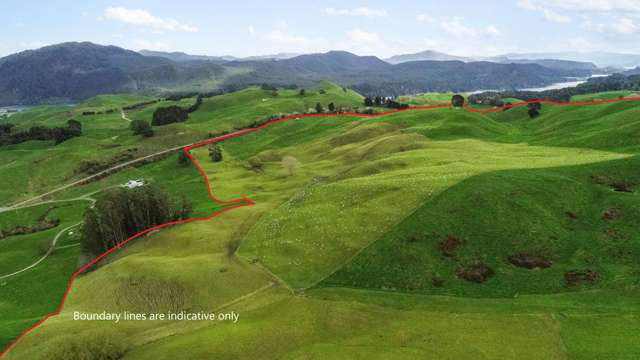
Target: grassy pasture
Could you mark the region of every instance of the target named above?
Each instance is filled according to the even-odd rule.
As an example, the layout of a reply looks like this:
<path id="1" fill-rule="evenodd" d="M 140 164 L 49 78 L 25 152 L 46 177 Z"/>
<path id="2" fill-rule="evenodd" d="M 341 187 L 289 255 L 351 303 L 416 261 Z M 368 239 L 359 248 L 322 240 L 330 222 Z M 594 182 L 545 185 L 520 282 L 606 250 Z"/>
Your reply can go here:
<path id="1" fill-rule="evenodd" d="M 222 143 L 224 161 L 212 164 L 204 147 L 192 152 L 208 175 L 215 195 L 226 200 L 248 195 L 257 204 L 229 211 L 210 221 L 175 226 L 143 237 L 106 259 L 99 268 L 77 279 L 63 313 L 28 336 L 8 355 L 7 359 L 69 359 L 73 353 L 108 351 L 132 359 L 188 357 L 193 358 L 338 358 L 347 354 L 352 358 L 479 358 L 560 359 L 635 358 L 639 351 L 635 335 L 640 326 L 637 281 L 637 184 L 637 137 L 633 137 L 639 107 L 634 104 L 605 104 L 588 107 L 544 106 L 540 118 L 529 120 L 523 107 L 484 116 L 448 108 L 367 119 L 340 117 L 292 120 Z M 194 136 L 247 124 L 270 113 L 297 111 L 318 101 L 359 104 L 360 97 L 337 87 L 322 95 L 310 89 L 303 100 L 296 91 L 280 91 L 278 97 L 255 88 L 208 99 L 188 122 L 168 126 L 164 136 Z M 204 195 L 206 187 L 193 166 L 179 167 L 174 156 L 155 163 L 129 169 L 58 196 L 74 197 L 134 178 L 149 179 L 177 194 L 183 193 L 193 199 L 197 215 L 217 209 Z M 126 322 L 119 324 L 72 321 L 72 311 L 163 311 L 180 309 L 193 311 L 234 310 L 242 314 L 238 324 L 195 322 Z M 517 269 L 503 260 L 514 251 L 548 250 L 554 263 L 548 270 Z M 93 117 L 91 134 L 98 140 L 107 132 L 132 146 L 144 142 L 124 134 L 124 121 L 118 115 Z M 484 284 L 465 283 L 456 276 L 458 266 L 480 259 L 495 268 L 497 275 Z M 563 283 L 562 272 L 587 266 L 602 274 L 598 282 L 567 289 Z M 465 240 L 455 259 L 443 257 L 436 244 L 451 232 Z M 621 209 L 613 219 L 603 221 L 603 211 L 615 206 Z M 613 184 L 623 181 L 631 192 L 613 191 Z M 442 287 L 432 287 L 433 274 L 444 279 Z M 29 317 L 10 320 L 26 326 Z"/>

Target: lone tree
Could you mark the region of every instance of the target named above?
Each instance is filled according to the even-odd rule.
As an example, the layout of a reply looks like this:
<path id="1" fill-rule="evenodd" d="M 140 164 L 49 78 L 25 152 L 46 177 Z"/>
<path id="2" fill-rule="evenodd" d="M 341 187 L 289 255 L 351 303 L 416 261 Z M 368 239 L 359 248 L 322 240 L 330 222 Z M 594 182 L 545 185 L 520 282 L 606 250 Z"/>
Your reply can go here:
<path id="1" fill-rule="evenodd" d="M 172 221 L 189 218 L 192 210 L 191 203 L 185 198 L 174 198 L 153 184 L 133 189 L 119 188 L 106 191 L 96 202 L 94 206 L 87 209 L 84 215 L 84 224 L 82 230 L 82 244 L 86 252 L 96 255 L 120 244 L 128 238 L 146 229 Z"/>
<path id="2" fill-rule="evenodd" d="M 452 106 L 457 107 L 463 107 L 465 100 L 463 96 L 458 94 L 456 94 L 452 96 L 451 102 Z"/>
<path id="3" fill-rule="evenodd" d="M 144 137 L 149 137 L 153 136 L 154 133 L 152 128 L 149 124 L 148 122 L 141 120 L 133 120 L 130 124 L 130 128 L 132 131 L 134 135 L 141 135 Z"/>
<path id="4" fill-rule="evenodd" d="M 324 109 L 322 105 L 323 104 L 317 103 L 315 107 L 316 113 L 323 113 L 324 111 Z"/>
<path id="5" fill-rule="evenodd" d="M 528 114 L 531 119 L 538 117 L 540 114 L 541 106 L 542 108 L 541 103 L 537 102 L 532 102 L 534 103 L 530 103 L 527 105 L 528 109 Z"/>
<path id="6" fill-rule="evenodd" d="M 334 112 L 336 108 L 335 107 L 334 103 L 332 102 L 328 104 L 328 109 L 330 112 Z"/>
<path id="7" fill-rule="evenodd" d="M 305 89 L 303 88 L 302 87 L 299 91 L 299 95 L 302 96 L 306 95 L 305 94 Z"/>
<path id="8" fill-rule="evenodd" d="M 209 148 L 209 155 L 212 161 L 214 162 L 218 162 L 222 161 L 223 158 L 222 149 L 219 145 L 214 143 Z"/>
<path id="9" fill-rule="evenodd" d="M 178 164 L 181 166 L 187 166 L 189 163 L 189 159 L 185 151 L 183 150 L 184 151 L 180 151 L 178 157 Z"/>

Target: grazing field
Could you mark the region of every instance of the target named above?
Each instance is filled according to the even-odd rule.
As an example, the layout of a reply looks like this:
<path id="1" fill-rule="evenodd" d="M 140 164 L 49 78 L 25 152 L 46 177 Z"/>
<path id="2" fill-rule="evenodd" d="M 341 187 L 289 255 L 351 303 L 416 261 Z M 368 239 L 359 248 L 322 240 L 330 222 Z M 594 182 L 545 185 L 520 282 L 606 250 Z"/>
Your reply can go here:
<path id="1" fill-rule="evenodd" d="M 236 358 L 292 359 L 305 358 L 443 359 L 507 358 L 528 359 L 636 359 L 640 353 L 636 334 L 639 329 L 638 246 L 640 166 L 640 105 L 632 102 L 567 107 L 543 105 L 540 117 L 530 120 L 524 107 L 482 115 L 452 108 L 404 112 L 373 118 L 338 116 L 294 119 L 221 142 L 222 162 L 212 162 L 206 146 L 190 151 L 208 177 L 214 194 L 225 201 L 246 196 L 256 204 L 226 212 L 212 219 L 169 227 L 137 239 L 76 280 L 62 313 L 22 339 L 6 359 L 124 358 L 129 359 Z M 15 184 L 17 193 L 1 194 L 6 203 L 40 192 L 20 184 L 20 176 L 35 181 L 26 171 L 62 174 L 37 184 L 44 190 L 77 178 L 73 162 L 85 158 L 107 159 L 118 151 L 136 146 L 139 154 L 247 126 L 269 114 L 307 111 L 318 102 L 344 107 L 361 106 L 362 97 L 328 82 L 320 89 L 292 90 L 267 91 L 254 88 L 210 98 L 185 122 L 154 128 L 156 135 L 148 140 L 132 136 L 119 113 L 82 116 L 84 135 L 57 146 L 34 141 L 0 151 L 15 172 L 0 175 Z M 71 199 L 135 179 L 144 179 L 192 200 L 195 216 L 205 216 L 222 208 L 206 197 L 206 183 L 192 164 L 180 165 L 175 154 L 151 163 L 125 169 L 105 178 L 55 194 L 57 199 Z M 85 322 L 72 320 L 73 311 L 96 312 L 234 311 L 240 314 L 239 322 L 161 321 Z M 34 221 L 46 207 L 23 213 L 0 213 L 0 226 Z M 29 323 L 29 316 L 0 317 L 15 330 L 0 335 L 5 344 Z M 34 114 L 34 122 L 63 121 L 66 113 L 52 110 L 50 118 Z M 43 155 L 68 156 L 63 163 L 37 165 Z M 68 276 L 73 271 L 42 266 L 39 270 Z M 33 257 L 34 248 L 21 243 L 27 264 Z M 153 111 L 144 108 L 129 115 L 147 119 Z M 43 310 L 33 306 L 31 319 L 34 323 Z M 181 101 L 188 107 L 195 99 Z"/>
<path id="2" fill-rule="evenodd" d="M 121 118 L 120 110 L 108 114 L 80 115 L 85 111 L 92 111 L 101 106 L 117 109 L 116 102 L 121 101 L 120 106 L 130 105 L 133 100 L 147 101 L 146 98 L 133 98 L 122 95 L 97 97 L 75 107 L 63 106 L 41 106 L 0 121 L 18 124 L 18 128 L 25 130 L 32 126 L 63 126 L 70 118 L 82 122 L 83 135 L 55 146 L 46 141 L 31 141 L 20 144 L 3 147 L 0 153 L 0 181 L 7 186 L 0 188 L 1 205 L 11 204 L 14 200 L 27 198 L 88 175 L 79 170 L 80 161 L 93 160 L 107 163 L 139 157 L 172 147 L 193 143 L 224 131 L 232 131 L 236 127 L 245 127 L 255 121 L 280 112 L 302 112 L 314 107 L 319 101 L 326 108 L 329 102 L 334 102 L 336 106 L 360 107 L 362 96 L 350 90 L 344 90 L 333 83 L 324 83 L 320 88 L 306 89 L 305 95 L 299 95 L 299 90 L 278 90 L 276 97 L 272 91 L 250 88 L 234 93 L 204 99 L 201 108 L 190 116 L 187 122 L 154 127 L 155 135 L 149 138 L 133 135 L 129 128 L 129 123 Z M 126 113 L 129 119 L 151 121 L 154 108 L 178 104 L 189 106 L 195 102 L 195 98 L 189 98 L 176 102 L 164 101 Z M 51 159 L 66 159 L 62 163 Z"/>
<path id="3" fill-rule="evenodd" d="M 18 233 L 14 235 L 0 238 L 0 315 L 0 347 L 4 348 L 10 344 L 11 339 L 30 326 L 42 316 L 55 310 L 67 286 L 70 276 L 75 270 L 80 252 L 77 235 L 78 227 L 73 225 L 80 223 L 83 210 L 88 205 L 88 201 L 76 201 L 65 203 L 53 203 L 0 213 L 0 228 L 3 232 L 20 227 L 30 228 L 31 233 Z M 59 238 L 53 251 L 47 256 L 47 252 L 52 245 L 52 241 L 59 233 L 64 234 L 63 238 Z M 38 265 L 29 270 L 29 266 L 44 258 Z"/>

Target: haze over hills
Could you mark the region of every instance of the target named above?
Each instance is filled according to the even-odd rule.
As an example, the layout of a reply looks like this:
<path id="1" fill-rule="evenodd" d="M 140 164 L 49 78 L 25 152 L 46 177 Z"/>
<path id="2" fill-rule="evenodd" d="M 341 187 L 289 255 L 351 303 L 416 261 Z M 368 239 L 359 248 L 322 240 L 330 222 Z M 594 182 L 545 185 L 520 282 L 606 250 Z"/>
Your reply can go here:
<path id="1" fill-rule="evenodd" d="M 219 56 L 197 55 L 193 55 L 182 52 L 167 52 L 148 50 L 142 49 L 144 50 L 137 51 L 142 55 L 147 56 L 160 57 L 168 59 L 177 62 L 202 61 L 209 61 L 221 63 L 238 59 L 232 56 Z"/>
<path id="2" fill-rule="evenodd" d="M 233 61 L 276 60 L 288 59 L 300 55 L 296 53 L 282 53 L 243 57 L 238 57 L 227 55 L 220 56 L 198 55 L 194 55 L 181 52 L 168 52 L 149 50 L 144 49 L 137 52 L 143 55 L 148 56 L 154 56 L 166 58 L 176 62 L 197 61 L 211 61 L 220 63 Z"/>
<path id="3" fill-rule="evenodd" d="M 136 52 L 113 46 L 106 46 L 85 42 L 77 42 L 59 44 L 14 54 L 0 59 L 0 105 L 75 102 L 98 94 L 136 91 L 152 94 L 172 92 L 203 92 L 220 89 L 235 89 L 258 84 L 267 83 L 278 86 L 288 85 L 309 86 L 322 80 L 330 80 L 369 95 L 397 96 L 403 94 L 433 91 L 470 91 L 490 89 L 511 89 L 541 87 L 573 77 L 586 77 L 602 71 L 592 63 L 544 58 L 538 60 L 497 57 L 495 61 L 477 61 L 473 59 L 454 57 L 431 51 L 415 54 L 397 56 L 387 60 L 397 63 L 391 64 L 374 56 L 360 56 L 344 51 L 299 55 L 287 54 L 239 59 L 225 56 L 192 55 L 180 52 L 167 53 L 146 50 Z M 418 60 L 425 56 L 431 60 Z"/>
<path id="4" fill-rule="evenodd" d="M 600 67 L 628 68 L 640 65 L 640 55 L 636 54 L 628 54 L 594 51 L 589 52 L 559 52 L 537 53 L 511 53 L 502 55 L 496 58 L 504 57 L 513 60 L 532 59 L 530 60 L 554 59 L 584 62 L 591 62 Z"/>
<path id="5" fill-rule="evenodd" d="M 426 50 L 421 52 L 409 54 L 395 55 L 384 60 L 392 64 L 396 64 L 404 62 L 415 61 L 422 61 L 426 60 L 431 61 L 449 61 L 454 60 L 468 62 L 473 60 L 472 58 L 466 57 L 457 56 L 431 50 Z"/>
<path id="6" fill-rule="evenodd" d="M 476 61 L 486 61 L 504 63 L 538 63 L 542 65 L 551 60 L 556 61 L 575 62 L 578 67 L 581 64 L 590 64 L 589 67 L 598 67 L 626 68 L 640 66 L 640 55 L 594 51 L 590 52 L 556 52 L 534 53 L 509 53 L 496 56 L 482 57 L 464 57 L 452 55 L 431 50 L 410 54 L 396 55 L 385 60 L 394 64 L 410 61 L 433 60 L 458 60 L 467 62 Z"/>
<path id="7" fill-rule="evenodd" d="M 629 70 L 624 73 L 626 75 L 640 75 L 640 67 L 636 67 L 636 68 Z"/>

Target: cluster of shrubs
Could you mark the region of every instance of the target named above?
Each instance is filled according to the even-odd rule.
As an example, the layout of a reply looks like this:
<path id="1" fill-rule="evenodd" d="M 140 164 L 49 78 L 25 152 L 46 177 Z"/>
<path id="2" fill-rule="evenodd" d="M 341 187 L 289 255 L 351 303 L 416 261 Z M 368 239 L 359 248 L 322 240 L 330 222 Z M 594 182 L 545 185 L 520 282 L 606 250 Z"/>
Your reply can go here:
<path id="1" fill-rule="evenodd" d="M 499 107 L 506 105 L 506 104 L 501 95 L 497 92 L 486 92 L 482 93 L 473 94 L 469 95 L 467 99 L 472 104 L 478 104 L 489 105 Z"/>
<path id="2" fill-rule="evenodd" d="M 151 101 L 140 102 L 136 103 L 122 107 L 123 110 L 135 110 L 152 104 L 156 103 L 160 101 L 160 99 L 149 100 Z"/>
<path id="3" fill-rule="evenodd" d="M 385 107 L 393 109 L 399 109 L 408 108 L 409 106 L 408 104 L 402 103 L 397 102 L 393 97 L 385 97 L 379 96 L 371 97 L 367 96 L 364 100 L 364 105 L 368 107 L 377 106 Z"/>
<path id="4" fill-rule="evenodd" d="M 117 110 L 115 109 L 108 109 L 104 111 L 92 111 L 86 110 L 88 111 L 84 111 L 80 114 L 83 116 L 95 115 L 108 114 L 114 113 Z"/>
<path id="5" fill-rule="evenodd" d="M 52 128 L 40 126 L 32 126 L 29 130 L 16 132 L 11 132 L 15 124 L 4 124 L 0 125 L 0 146 L 6 145 L 17 144 L 28 141 L 35 140 L 39 140 L 44 141 L 53 140 L 55 145 L 59 144 L 74 137 L 81 136 L 82 132 L 82 126 L 79 121 L 72 119 L 67 121 L 67 126 L 63 127 L 54 127 Z"/>
<path id="6" fill-rule="evenodd" d="M 141 120 L 134 120 L 130 122 L 130 128 L 132 131 L 134 135 L 141 135 L 144 137 L 149 137 L 153 136 L 154 132 L 151 126 L 147 121 Z"/>
<path id="7" fill-rule="evenodd" d="M 468 97 L 469 102 L 473 104 L 480 104 L 489 105 L 497 107 L 507 106 L 512 104 L 509 102 L 505 102 L 501 97 L 501 93 L 495 92 L 483 92 L 485 93 L 473 94 Z M 528 114 L 531 119 L 538 117 L 542 108 L 542 104 L 538 102 L 535 102 L 527 104 Z M 524 101 L 542 100 L 539 98 L 532 97 Z M 508 110 L 509 106 L 503 109 Z"/>
<path id="8" fill-rule="evenodd" d="M 79 164 L 75 170 L 76 173 L 83 173 L 91 175 L 98 173 L 116 165 L 122 162 L 129 161 L 134 159 L 137 152 L 137 148 L 131 148 L 126 151 L 119 153 L 115 155 L 111 158 L 107 160 L 103 161 L 97 160 L 82 160 Z"/>
<path id="9" fill-rule="evenodd" d="M 187 120 L 190 113 L 197 111 L 203 102 L 203 98 L 206 97 L 204 94 L 198 94 L 195 103 L 189 107 L 185 109 L 181 107 L 176 105 L 172 105 L 167 107 L 160 107 L 154 111 L 151 124 L 155 126 L 159 126 L 179 122 L 183 122 Z"/>

